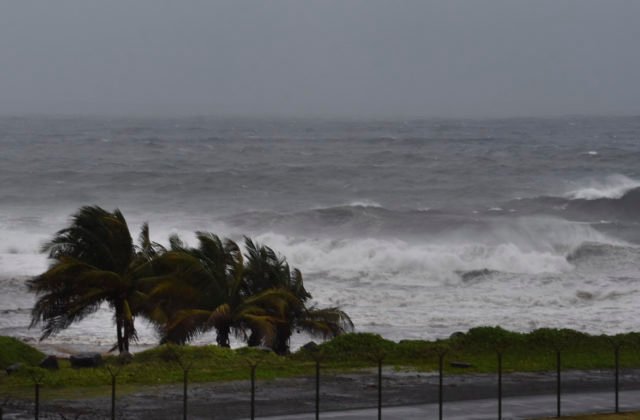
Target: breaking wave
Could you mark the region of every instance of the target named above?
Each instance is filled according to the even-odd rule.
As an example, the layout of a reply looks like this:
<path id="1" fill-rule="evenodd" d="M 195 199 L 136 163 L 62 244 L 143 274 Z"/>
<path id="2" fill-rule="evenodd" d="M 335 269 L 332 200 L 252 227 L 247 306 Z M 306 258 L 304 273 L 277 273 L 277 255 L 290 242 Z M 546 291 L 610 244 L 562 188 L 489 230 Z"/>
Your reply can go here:
<path id="1" fill-rule="evenodd" d="M 592 200 L 607 198 L 605 199 L 615 199 L 622 198 L 627 192 L 640 187 L 640 181 L 621 175 L 612 175 L 605 178 L 604 181 L 591 181 L 587 186 L 568 192 L 565 196 L 571 199 Z"/>
<path id="2" fill-rule="evenodd" d="M 614 220 L 631 221 L 640 221 L 640 186 L 623 191 L 619 197 L 581 198 L 570 198 L 546 196 L 528 199 L 523 199 L 510 202 L 509 205 L 521 214 L 544 214 L 558 216 L 566 219 L 587 221 L 600 223 L 604 221 L 610 222 Z"/>
<path id="3" fill-rule="evenodd" d="M 469 282 L 481 280 L 489 277 L 499 272 L 485 268 L 484 269 L 465 271 L 467 272 L 457 272 L 460 276 L 463 282 Z"/>
<path id="4" fill-rule="evenodd" d="M 575 199 L 568 202 L 566 209 L 569 211 L 573 211 L 605 218 L 612 216 L 616 216 L 620 218 L 631 219 L 636 219 L 640 218 L 640 187 L 635 188 L 627 191 L 618 198 L 608 198 L 608 197 L 589 199 Z"/>
<path id="5" fill-rule="evenodd" d="M 382 206 L 381 204 L 372 200 L 356 200 L 352 202 L 351 202 L 346 206 L 351 207 L 364 207 L 381 208 Z"/>
<path id="6" fill-rule="evenodd" d="M 0 235 L 0 284 L 2 309 L 9 311 L 0 321 L 13 334 L 37 335 L 37 331 L 16 332 L 15 328 L 27 328 L 33 297 L 25 291 L 24 279 L 47 269 L 46 256 L 38 252 L 43 241 L 68 224 L 68 216 L 83 204 L 122 209 L 135 236 L 142 221 L 150 222 L 152 239 L 165 245 L 170 234 L 179 234 L 189 245 L 195 245 L 194 230 L 205 230 L 240 241 L 245 234 L 278 251 L 303 272 L 319 305 L 340 305 L 352 316 L 357 327 L 394 339 L 439 337 L 477 325 L 498 325 L 523 330 L 542 326 L 578 328 L 592 332 L 630 331 L 638 326 L 640 257 L 640 231 L 640 175 L 637 164 L 638 119 L 358 122 L 286 122 L 225 120 L 106 120 L 72 119 L 1 119 L 3 156 L 0 167 L 7 176 L 1 188 Z M 112 342 L 111 313 L 106 310 L 61 334 L 55 343 Z M 143 341 L 156 342 L 149 329 Z M 28 162 L 24 159 L 25 144 L 30 145 Z"/>
<path id="7" fill-rule="evenodd" d="M 614 261 L 618 261 L 622 260 L 631 261 L 637 260 L 640 255 L 640 248 L 636 246 L 625 244 L 608 244 L 602 243 L 586 242 L 570 252 L 567 256 L 567 261 L 573 264 L 579 264 L 583 262 L 592 262 L 600 260 Z"/>
<path id="8" fill-rule="evenodd" d="M 498 242 L 497 238 L 492 238 L 491 243 L 465 242 L 451 238 L 445 242 L 415 242 L 389 238 L 315 239 L 303 239 L 271 232 L 258 236 L 258 240 L 282 252 L 292 264 L 299 267 L 306 273 L 344 279 L 392 280 L 394 284 L 410 281 L 443 283 L 454 280 L 472 280 L 480 276 L 489 276 L 497 272 L 520 274 L 564 273 L 573 270 L 573 264 L 567 259 L 567 255 L 590 239 L 605 238 L 584 225 L 579 230 L 572 233 L 566 229 L 555 237 L 551 236 L 553 228 L 549 228 L 546 236 L 530 241 L 526 240 L 528 233 L 524 232 L 518 237 L 514 234 L 511 241 Z"/>

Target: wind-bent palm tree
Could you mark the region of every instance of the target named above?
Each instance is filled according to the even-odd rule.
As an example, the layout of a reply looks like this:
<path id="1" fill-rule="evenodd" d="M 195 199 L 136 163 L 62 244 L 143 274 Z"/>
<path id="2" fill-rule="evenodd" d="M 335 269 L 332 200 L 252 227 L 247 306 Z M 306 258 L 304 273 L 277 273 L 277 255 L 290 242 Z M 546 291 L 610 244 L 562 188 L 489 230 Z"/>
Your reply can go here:
<path id="1" fill-rule="evenodd" d="M 232 331 L 244 336 L 247 330 L 260 332 L 261 336 L 271 338 L 274 334 L 275 323 L 279 322 L 277 315 L 281 313 L 287 302 L 293 299 L 290 294 L 280 290 L 266 290 L 256 294 L 246 294 L 244 284 L 244 266 L 242 254 L 236 243 L 228 239 L 223 240 L 216 235 L 204 232 L 196 232 L 199 243 L 198 248 L 188 248 L 176 236 L 171 239 L 172 249 L 154 262 L 155 268 L 164 271 L 159 265 L 165 260 L 172 259 L 173 263 L 164 265 L 166 272 L 165 281 L 161 281 L 149 292 L 150 302 L 156 302 L 156 314 L 150 317 L 158 327 L 164 341 L 185 343 L 199 334 L 215 329 L 217 333 L 217 344 L 223 347 L 230 347 L 229 339 Z"/>
<path id="2" fill-rule="evenodd" d="M 316 309 L 305 304 L 312 296 L 305 290 L 300 270 L 290 268 L 285 259 L 266 246 L 260 246 L 245 237 L 246 259 L 236 243 L 209 233 L 197 232 L 198 248 L 189 248 L 176 236 L 171 237 L 169 250 L 150 240 L 148 224 L 143 224 L 138 245 L 134 245 L 126 220 L 119 210 L 109 212 L 97 206 L 81 207 L 73 216 L 69 227 L 58 231 L 43 249 L 52 261 L 48 270 L 27 282 L 29 290 L 36 293 L 38 298 L 32 312 L 31 326 L 43 323 L 41 339 L 57 333 L 98 310 L 105 301 L 113 310 L 119 352 L 128 351 L 130 341 L 136 339 L 134 320 L 137 315 L 145 316 L 155 324 L 164 340 L 183 344 L 202 332 L 216 329 L 218 345 L 228 347 L 231 331 L 248 339 L 250 347 L 264 343 L 283 355 L 289 351 L 289 340 L 294 330 L 303 330 L 317 335 L 334 336 L 354 328 L 349 317 L 337 308 Z"/>
<path id="3" fill-rule="evenodd" d="M 320 336 L 324 338 L 332 338 L 345 333 L 353 331 L 354 327 L 353 323 L 349 316 L 338 307 L 318 308 L 314 306 L 306 308 L 294 318 L 293 329 L 306 332 L 312 335 Z M 287 346 L 286 351 L 289 351 Z"/>
<path id="4" fill-rule="evenodd" d="M 128 351 L 130 341 L 137 339 L 133 320 L 139 312 L 146 297 L 138 287 L 139 281 L 148 274 L 149 261 L 164 250 L 149 240 L 148 225 L 144 225 L 140 236 L 141 242 L 139 247 L 135 247 L 126 221 L 119 209 L 109 212 L 97 206 L 81 207 L 73 216 L 69 227 L 58 231 L 52 240 L 43 247 L 43 252 L 48 252 L 49 258 L 53 260 L 48 270 L 27 282 L 29 290 L 36 293 L 38 298 L 32 312 L 31 326 L 43 323 L 41 340 L 50 336 L 96 312 L 105 301 L 114 311 L 118 352 Z"/>
<path id="5" fill-rule="evenodd" d="M 313 335 L 320 335 L 324 337 L 333 337 L 353 329 L 353 323 L 346 313 L 335 307 L 320 309 L 314 307 L 308 308 L 307 301 L 311 298 L 311 294 L 305 289 L 302 274 L 298 269 L 291 269 L 284 257 L 280 257 L 269 247 L 257 244 L 249 238 L 245 238 L 245 245 L 247 253 L 247 262 L 245 268 L 245 286 L 248 294 L 262 293 L 266 290 L 278 290 L 290 293 L 290 297 L 286 302 L 286 306 L 278 308 L 277 321 L 273 339 L 266 343 L 278 354 L 289 354 L 290 339 L 294 331 L 303 331 Z M 253 331 L 249 340 L 249 346 L 260 344 L 264 338 L 260 335 L 260 331 Z"/>

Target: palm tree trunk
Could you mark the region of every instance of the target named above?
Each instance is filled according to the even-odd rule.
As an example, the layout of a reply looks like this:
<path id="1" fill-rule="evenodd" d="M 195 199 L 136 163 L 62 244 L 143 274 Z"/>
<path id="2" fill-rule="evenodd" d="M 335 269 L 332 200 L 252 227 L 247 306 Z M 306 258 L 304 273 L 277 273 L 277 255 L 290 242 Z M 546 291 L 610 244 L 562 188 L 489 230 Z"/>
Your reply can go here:
<path id="1" fill-rule="evenodd" d="M 290 352 L 289 347 L 290 338 L 292 334 L 291 327 L 287 324 L 285 325 L 281 325 L 276 328 L 276 334 L 273 346 L 274 353 L 281 355 L 285 355 Z"/>
<path id="2" fill-rule="evenodd" d="M 262 336 L 257 330 L 253 329 L 249 337 L 248 342 L 248 346 L 251 347 L 256 347 L 260 345 L 262 341 Z"/>
<path id="3" fill-rule="evenodd" d="M 216 340 L 218 345 L 221 347 L 229 348 L 230 346 L 229 335 L 230 337 L 230 326 L 226 325 L 222 327 L 217 329 L 217 335 Z"/>
<path id="4" fill-rule="evenodd" d="M 117 315 L 116 318 L 117 339 L 117 344 L 119 353 L 123 353 L 123 341 L 122 322 L 121 317 Z"/>
<path id="5" fill-rule="evenodd" d="M 124 344 L 126 336 L 126 330 L 124 318 L 122 314 L 123 310 L 123 306 L 121 302 L 116 301 L 114 305 L 117 333 L 117 339 L 118 349 L 119 353 L 123 353 L 125 350 Z"/>
<path id="6" fill-rule="evenodd" d="M 131 334 L 130 333 L 130 327 L 129 327 L 127 322 L 125 320 L 123 331 L 124 329 L 123 342 L 123 348 L 125 352 L 129 352 L 129 343 Z"/>

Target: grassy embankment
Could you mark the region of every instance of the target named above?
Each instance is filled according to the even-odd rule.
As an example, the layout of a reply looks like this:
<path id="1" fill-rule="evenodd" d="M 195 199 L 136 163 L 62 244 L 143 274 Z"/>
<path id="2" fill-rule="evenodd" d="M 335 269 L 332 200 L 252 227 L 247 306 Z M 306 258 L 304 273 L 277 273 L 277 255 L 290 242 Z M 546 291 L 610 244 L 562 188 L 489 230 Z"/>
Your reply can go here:
<path id="1" fill-rule="evenodd" d="M 525 334 L 509 332 L 501 328 L 474 328 L 447 340 L 432 341 L 403 341 L 396 343 L 372 334 L 347 334 L 318 346 L 322 359 L 323 370 L 343 371 L 374 366 L 376 355 L 384 354 L 385 365 L 403 369 L 413 369 L 421 371 L 436 371 L 438 366 L 438 353 L 446 348 L 446 371 L 450 374 L 478 372 L 495 372 L 497 364 L 496 347 L 504 350 L 503 371 L 542 371 L 555 369 L 555 348 L 563 348 L 563 369 L 585 369 L 612 368 L 614 364 L 613 342 L 623 343 L 620 354 L 621 367 L 640 367 L 640 354 L 637 350 L 640 339 L 640 333 L 611 336 L 593 336 L 569 330 L 554 330 L 544 329 Z M 258 360 L 257 378 L 264 379 L 314 374 L 314 352 L 302 350 L 288 356 L 278 356 L 272 353 L 248 348 L 233 350 L 210 346 L 161 346 L 136 354 L 132 362 L 122 367 L 118 376 L 119 393 L 131 391 L 142 386 L 182 382 L 182 371 L 176 360 L 176 355 L 186 364 L 192 364 L 189 376 L 191 382 L 200 382 L 241 379 L 249 378 L 249 362 Z M 106 357 L 105 367 L 94 369 L 72 369 L 67 360 L 61 360 L 59 371 L 46 371 L 28 366 L 9 376 L 3 375 L 0 380 L 0 394 L 18 397 L 31 395 L 34 375 L 42 375 L 43 398 L 63 397 L 76 398 L 83 396 L 108 394 L 110 377 L 106 367 L 120 368 L 117 357 Z M 0 340 L 0 367 L 4 369 L 8 364 L 18 361 L 26 365 L 36 364 L 44 356 L 31 347 L 10 338 Z M 448 365 L 452 361 L 462 361 L 472 364 L 471 368 L 454 368 Z"/>

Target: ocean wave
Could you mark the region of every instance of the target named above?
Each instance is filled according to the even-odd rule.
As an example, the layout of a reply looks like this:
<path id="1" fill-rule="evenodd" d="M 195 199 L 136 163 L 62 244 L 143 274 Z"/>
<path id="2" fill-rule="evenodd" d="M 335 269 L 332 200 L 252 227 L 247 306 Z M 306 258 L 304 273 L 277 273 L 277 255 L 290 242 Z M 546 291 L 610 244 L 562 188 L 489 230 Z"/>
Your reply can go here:
<path id="1" fill-rule="evenodd" d="M 638 218 L 640 214 L 640 187 L 636 187 L 626 191 L 618 197 L 607 197 L 588 199 L 574 199 L 568 202 L 567 210 L 576 211 L 587 212 L 604 216 L 611 214 L 621 216 L 626 216 L 634 218 Z"/>
<path id="2" fill-rule="evenodd" d="M 572 299 L 573 302 L 578 303 L 583 303 L 592 304 L 596 301 L 604 302 L 613 300 L 617 300 L 621 298 L 625 297 L 625 293 L 618 291 L 600 291 L 578 290 L 575 294 L 575 299 Z"/>
<path id="3" fill-rule="evenodd" d="M 636 180 L 623 175 L 611 175 L 600 181 L 591 181 L 585 186 L 569 192 L 565 195 L 567 198 L 574 199 L 593 200 L 606 198 L 607 199 L 617 199 L 623 197 L 627 192 L 640 187 L 640 180 Z"/>
<path id="4" fill-rule="evenodd" d="M 618 196 L 610 192 L 611 197 L 589 198 L 573 198 L 546 196 L 511 201 L 507 204 L 521 214 L 544 214 L 558 216 L 566 219 L 588 221 L 602 224 L 602 220 L 611 223 L 617 220 L 626 220 L 635 221 L 640 220 L 640 187 L 627 189 Z"/>
<path id="5" fill-rule="evenodd" d="M 390 281 L 394 284 L 399 285 L 406 281 L 418 281 L 439 283 L 460 280 L 460 273 L 478 273 L 501 272 L 531 274 L 552 273 L 560 273 L 572 270 L 573 266 L 568 262 L 563 254 L 544 251 L 525 250 L 512 243 L 493 245 L 473 243 L 445 244 L 422 244 L 393 239 L 379 239 L 370 238 L 345 240 L 315 239 L 301 239 L 273 233 L 258 236 L 259 241 L 269 245 L 286 255 L 290 262 L 312 276 L 316 274 L 346 280 L 356 278 L 360 281 L 370 280 L 377 281 Z"/>
<path id="6" fill-rule="evenodd" d="M 567 261 L 577 266 L 582 264 L 589 265 L 596 265 L 602 268 L 610 265 L 616 267 L 621 270 L 625 266 L 629 265 L 633 270 L 637 265 L 638 258 L 640 257 L 640 247 L 626 244 L 610 244 L 587 242 L 576 248 L 567 254 Z"/>
<path id="7" fill-rule="evenodd" d="M 346 205 L 346 207 L 361 207 L 382 208 L 383 206 L 379 203 L 375 201 L 371 200 L 363 199 L 365 200 L 356 200 L 351 202 Z"/>
<path id="8" fill-rule="evenodd" d="M 458 230 L 464 227 L 476 230 L 482 230 L 482 226 L 489 220 L 479 220 L 466 212 L 457 213 L 431 209 L 389 208 L 372 201 L 353 201 L 345 205 L 339 205 L 331 207 L 315 207 L 294 211 L 275 211 L 255 210 L 221 217 L 219 221 L 245 233 L 262 233 L 273 231 L 290 234 L 321 236 L 338 238 L 363 237 L 396 237 L 403 238 L 427 235 L 440 235 L 452 230 Z"/>
<path id="9" fill-rule="evenodd" d="M 485 268 L 482 269 L 472 270 L 464 272 L 460 271 L 456 273 L 459 275 L 463 282 L 467 283 L 469 282 L 481 280 L 489 277 L 495 274 L 498 274 L 499 272 L 495 270 L 492 270 Z"/>
<path id="10" fill-rule="evenodd" d="M 590 243 L 590 242 L 582 245 L 570 252 L 567 256 L 567 260 L 571 262 L 577 262 L 581 260 L 588 259 L 595 257 L 600 257 L 611 253 L 615 251 L 618 247 L 612 245 L 606 244 Z"/>

